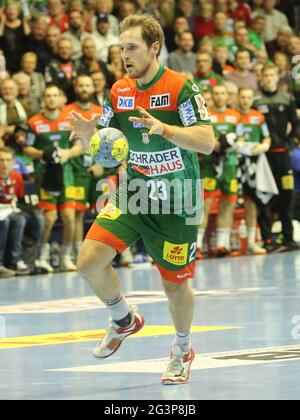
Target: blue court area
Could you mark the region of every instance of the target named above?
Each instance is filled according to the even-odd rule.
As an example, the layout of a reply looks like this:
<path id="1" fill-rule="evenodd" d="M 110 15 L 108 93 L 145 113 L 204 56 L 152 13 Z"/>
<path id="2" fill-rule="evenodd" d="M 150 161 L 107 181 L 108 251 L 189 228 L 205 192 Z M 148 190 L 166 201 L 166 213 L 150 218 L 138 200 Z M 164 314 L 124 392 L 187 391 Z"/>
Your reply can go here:
<path id="1" fill-rule="evenodd" d="M 300 399 L 300 252 L 268 256 L 205 261 L 198 264 L 194 285 L 197 296 L 196 312 L 194 322 L 193 345 L 197 353 L 190 384 L 177 386 L 160 386 L 160 377 L 173 340 L 173 331 L 166 301 L 162 292 L 158 272 L 152 267 L 141 269 L 120 269 L 124 289 L 131 304 L 137 304 L 146 319 L 146 325 L 138 335 L 126 340 L 119 351 L 111 358 L 104 361 L 94 360 L 91 354 L 107 323 L 107 311 L 98 302 L 78 274 L 56 274 L 52 276 L 30 277 L 0 281 L 0 310 L 0 399 L 50 399 L 149 400 L 252 399 Z"/>

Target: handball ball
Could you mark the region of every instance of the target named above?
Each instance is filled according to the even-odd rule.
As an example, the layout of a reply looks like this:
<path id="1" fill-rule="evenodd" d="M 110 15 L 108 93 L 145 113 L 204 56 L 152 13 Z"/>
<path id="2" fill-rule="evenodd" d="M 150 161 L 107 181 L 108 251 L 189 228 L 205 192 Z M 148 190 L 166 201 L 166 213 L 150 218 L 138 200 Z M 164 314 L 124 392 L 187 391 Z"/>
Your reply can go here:
<path id="1" fill-rule="evenodd" d="M 96 163 L 106 168 L 112 168 L 117 166 L 121 164 L 127 157 L 129 149 L 127 139 L 121 131 L 111 127 L 107 128 L 104 128 L 98 131 L 91 137 L 90 144 L 90 153 Z"/>

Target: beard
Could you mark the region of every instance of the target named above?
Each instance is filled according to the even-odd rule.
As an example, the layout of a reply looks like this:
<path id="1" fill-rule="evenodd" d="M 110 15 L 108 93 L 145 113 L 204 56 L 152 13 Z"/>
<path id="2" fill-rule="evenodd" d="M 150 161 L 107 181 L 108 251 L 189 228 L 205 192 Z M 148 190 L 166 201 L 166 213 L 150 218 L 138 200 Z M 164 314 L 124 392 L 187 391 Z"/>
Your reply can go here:
<path id="1" fill-rule="evenodd" d="M 140 79 L 144 77 L 147 73 L 151 65 L 151 61 L 148 62 L 148 63 L 143 66 L 143 67 L 139 69 L 133 68 L 130 70 L 129 71 L 127 70 L 128 75 L 132 78 L 135 79 Z"/>
<path id="2" fill-rule="evenodd" d="M 88 93 L 83 93 L 81 94 L 77 94 L 78 101 L 81 103 L 86 103 L 91 102 L 92 96 L 92 94 Z"/>

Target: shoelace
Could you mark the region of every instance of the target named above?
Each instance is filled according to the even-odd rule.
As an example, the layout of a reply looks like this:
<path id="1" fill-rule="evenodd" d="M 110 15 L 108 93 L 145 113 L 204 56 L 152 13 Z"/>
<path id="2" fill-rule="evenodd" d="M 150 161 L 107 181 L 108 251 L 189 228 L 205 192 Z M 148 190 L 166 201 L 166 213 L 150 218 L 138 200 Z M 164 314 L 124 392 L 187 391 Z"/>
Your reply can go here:
<path id="1" fill-rule="evenodd" d="M 171 373 L 176 375 L 180 375 L 183 373 L 184 369 L 183 362 L 182 364 L 182 359 L 178 356 L 173 355 L 173 356 L 168 362 L 166 372 L 167 374 Z"/>

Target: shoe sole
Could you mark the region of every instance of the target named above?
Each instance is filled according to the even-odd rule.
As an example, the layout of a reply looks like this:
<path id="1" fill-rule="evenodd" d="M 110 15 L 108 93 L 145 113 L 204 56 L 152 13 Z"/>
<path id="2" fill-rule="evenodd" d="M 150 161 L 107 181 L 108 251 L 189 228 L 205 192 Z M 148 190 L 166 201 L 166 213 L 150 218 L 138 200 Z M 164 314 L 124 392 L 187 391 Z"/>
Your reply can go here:
<path id="1" fill-rule="evenodd" d="M 99 356 L 94 353 L 93 354 L 94 357 L 98 359 L 106 359 L 116 353 L 119 349 L 124 340 L 130 336 L 131 335 L 133 335 L 139 332 L 143 327 L 145 323 L 145 320 L 143 316 L 141 316 L 141 322 L 137 329 L 131 332 L 125 337 L 121 340 L 120 341 L 119 345 L 108 355 L 104 356 Z"/>
<path id="2" fill-rule="evenodd" d="M 165 381 L 162 377 L 161 382 L 161 384 L 164 385 L 181 385 L 186 384 L 190 382 L 190 372 L 192 363 L 194 360 L 196 355 L 194 351 L 193 352 L 192 358 L 191 360 L 188 369 L 187 373 L 188 375 L 186 379 L 185 380 L 181 380 L 175 379 L 174 380 L 170 379 L 165 379 Z"/>

